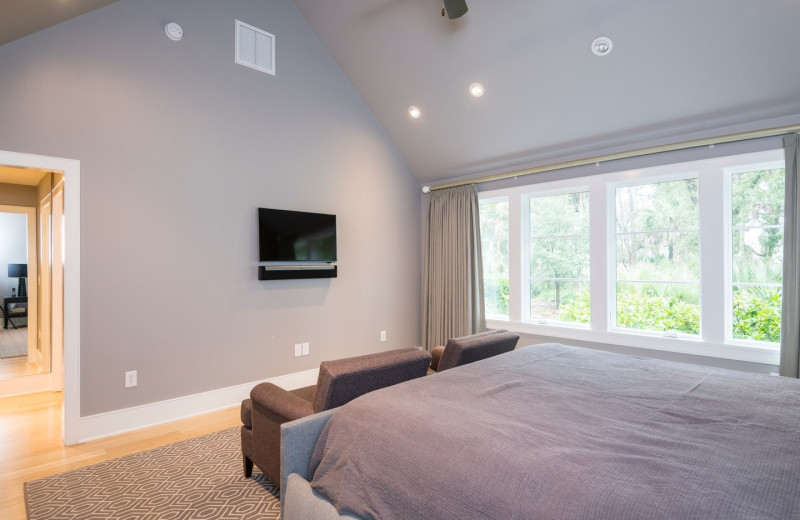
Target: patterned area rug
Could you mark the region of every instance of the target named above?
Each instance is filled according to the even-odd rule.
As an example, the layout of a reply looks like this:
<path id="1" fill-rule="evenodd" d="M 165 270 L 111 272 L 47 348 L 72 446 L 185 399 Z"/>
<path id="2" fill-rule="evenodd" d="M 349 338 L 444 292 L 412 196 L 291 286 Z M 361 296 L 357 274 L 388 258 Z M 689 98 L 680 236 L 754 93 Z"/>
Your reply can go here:
<path id="1" fill-rule="evenodd" d="M 27 355 L 27 340 L 28 328 L 23 328 L 13 329 L 10 324 L 8 329 L 2 329 L 0 323 L 0 358 L 7 358 Z"/>
<path id="2" fill-rule="evenodd" d="M 38 480 L 26 482 L 24 488 L 28 520 L 68 520 L 133 519 L 140 520 L 243 519 L 280 519 L 280 506 L 277 487 L 255 470 L 252 478 L 246 479 L 243 474 L 238 427 L 223 431 L 112 460 Z"/>

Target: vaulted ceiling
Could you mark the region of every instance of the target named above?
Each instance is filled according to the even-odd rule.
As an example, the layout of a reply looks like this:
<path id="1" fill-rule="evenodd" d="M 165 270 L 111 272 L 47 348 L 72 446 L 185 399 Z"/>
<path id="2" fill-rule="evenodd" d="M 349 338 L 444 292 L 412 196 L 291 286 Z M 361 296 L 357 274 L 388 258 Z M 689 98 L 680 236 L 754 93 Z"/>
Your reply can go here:
<path id="1" fill-rule="evenodd" d="M 423 182 L 457 177 L 553 157 L 573 155 L 635 143 L 775 117 L 800 114 L 800 69 L 797 65 L 797 50 L 800 46 L 800 3 L 795 0 L 675 0 L 658 2 L 637 0 L 467 0 L 469 12 L 457 21 L 442 17 L 440 0 L 293 0 Z M 605 57 L 594 56 L 590 48 L 594 38 L 603 35 L 613 40 L 613 51 Z M 483 83 L 486 95 L 479 99 L 470 98 L 467 89 L 471 82 Z M 412 121 L 407 111 L 412 104 L 422 109 L 422 118 Z"/>
<path id="2" fill-rule="evenodd" d="M 638 143 L 781 117 L 800 120 L 800 71 L 795 53 L 800 46 L 800 1 L 792 0 L 677 0 L 657 2 L 637 0 L 468 0 L 469 12 L 457 21 L 441 16 L 441 0 L 293 0 L 422 182 L 432 182 L 602 151 Z M 0 45 L 72 17 L 111 4 L 116 0 L 0 0 Z M 597 36 L 608 36 L 614 43 L 610 55 L 596 57 L 589 48 Z M 480 99 L 471 98 L 466 89 L 473 81 L 482 83 L 487 93 Z M 422 117 L 414 121 L 407 113 L 411 104 L 422 109 Z M 280 31 L 277 27 L 277 60 L 280 64 Z"/>
<path id="3" fill-rule="evenodd" d="M 119 0 L 0 0 L 0 45 L 7 43 L 67 20 L 113 3 Z"/>

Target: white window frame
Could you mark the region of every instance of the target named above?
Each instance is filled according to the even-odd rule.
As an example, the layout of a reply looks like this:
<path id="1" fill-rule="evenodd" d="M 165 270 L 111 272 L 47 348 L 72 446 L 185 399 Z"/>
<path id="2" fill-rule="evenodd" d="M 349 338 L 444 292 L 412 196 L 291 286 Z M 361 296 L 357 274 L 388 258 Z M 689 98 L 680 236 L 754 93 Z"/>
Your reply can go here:
<path id="1" fill-rule="evenodd" d="M 574 340 L 776 365 L 780 363 L 778 344 L 732 339 L 731 289 L 731 255 L 730 174 L 739 165 L 747 164 L 749 170 L 754 165 L 783 162 L 783 149 L 774 150 L 604 174 L 481 192 L 480 200 L 508 196 L 509 205 L 509 320 L 487 319 L 487 325 L 560 340 Z M 659 333 L 611 327 L 615 323 L 616 255 L 614 191 L 619 186 L 693 177 L 698 177 L 700 225 L 700 287 L 701 327 L 699 336 L 666 337 Z M 523 306 L 528 269 L 526 228 L 529 217 L 525 202 L 531 194 L 539 195 L 586 191 L 588 187 L 590 198 L 590 278 L 591 314 L 589 326 L 562 322 L 536 323 L 524 319 Z"/>
<path id="2" fill-rule="evenodd" d="M 699 172 L 695 170 L 688 170 L 681 173 L 672 173 L 664 175 L 643 176 L 619 182 L 608 182 L 608 201 L 611 207 L 610 212 L 609 241 L 607 245 L 609 258 L 608 275 L 609 285 L 608 290 L 609 324 L 608 329 L 614 332 L 632 333 L 656 337 L 664 337 L 694 340 L 702 336 L 703 318 L 703 312 L 700 313 L 700 334 L 696 335 L 677 332 L 673 333 L 667 332 L 633 329 L 616 325 L 617 309 L 617 260 L 616 256 L 617 244 L 617 230 L 616 191 L 620 188 L 694 179 L 698 180 L 698 211 L 702 206 L 702 202 L 699 198 Z M 699 218 L 698 222 L 699 248 L 700 265 L 702 266 L 702 235 Z M 702 310 L 702 267 L 698 275 L 698 286 L 700 293 L 700 306 Z"/>
<path id="3" fill-rule="evenodd" d="M 770 344 L 762 341 L 739 339 L 733 337 L 733 312 L 732 295 L 733 291 L 732 240 L 733 231 L 732 212 L 732 178 L 734 174 L 760 170 L 784 168 L 784 159 L 752 163 L 742 166 L 732 166 L 724 168 L 724 182 L 725 242 L 724 246 L 726 251 L 730 253 L 725 255 L 725 330 L 725 343 L 744 346 L 758 346 L 771 345 L 777 349 L 781 348 L 778 342 Z"/>
<path id="4" fill-rule="evenodd" d="M 509 202 L 510 207 L 510 201 L 508 196 L 502 195 L 493 197 L 480 197 L 479 204 L 489 204 L 503 202 Z M 491 315 L 487 313 L 486 318 L 490 320 L 508 321 L 509 317 L 501 315 Z M 507 240 L 509 249 L 509 258 L 510 256 L 510 250 L 512 238 L 510 224 L 510 218 L 509 220 L 509 235 Z M 509 292 L 511 291 L 510 268 L 509 270 Z M 510 317 L 510 301 L 509 302 L 509 315 Z M 511 300 L 510 294 L 508 299 Z"/>
<path id="5" fill-rule="evenodd" d="M 530 311 L 531 294 L 530 289 L 530 245 L 528 241 L 530 237 L 530 199 L 549 197 L 590 191 L 586 184 L 567 188 L 529 192 L 522 195 L 522 216 L 521 229 L 525 240 L 522 240 L 522 276 L 523 284 L 520 290 L 526 304 L 520 303 L 522 314 L 522 321 L 527 323 L 546 324 L 583 329 L 589 329 L 590 325 L 551 319 L 547 320 L 532 317 Z M 589 232 L 590 246 L 590 271 L 591 269 L 591 228 L 592 200 L 591 193 L 589 193 L 590 228 Z M 591 271 L 588 285 L 591 287 Z"/>

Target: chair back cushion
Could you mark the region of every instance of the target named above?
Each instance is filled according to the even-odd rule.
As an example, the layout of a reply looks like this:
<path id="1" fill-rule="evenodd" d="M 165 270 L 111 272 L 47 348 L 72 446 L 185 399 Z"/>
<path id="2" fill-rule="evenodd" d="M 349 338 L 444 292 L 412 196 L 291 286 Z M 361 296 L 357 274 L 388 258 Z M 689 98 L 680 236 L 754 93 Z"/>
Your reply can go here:
<path id="1" fill-rule="evenodd" d="M 438 372 L 491 357 L 500 354 L 513 351 L 519 338 L 517 334 L 503 330 L 492 330 L 468 336 L 449 339 L 437 367 Z"/>
<path id="2" fill-rule="evenodd" d="M 369 392 L 415 378 L 425 376 L 431 361 L 431 356 L 427 351 L 412 347 L 383 352 L 321 363 L 317 385 L 317 391 L 313 405 L 314 411 L 316 413 L 343 405 L 360 396 Z"/>

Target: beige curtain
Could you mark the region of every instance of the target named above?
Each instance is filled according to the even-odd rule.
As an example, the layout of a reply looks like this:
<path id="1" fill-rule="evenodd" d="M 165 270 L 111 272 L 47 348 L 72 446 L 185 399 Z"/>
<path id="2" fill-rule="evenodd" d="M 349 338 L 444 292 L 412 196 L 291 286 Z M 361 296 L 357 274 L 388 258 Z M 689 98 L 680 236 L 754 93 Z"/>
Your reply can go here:
<path id="1" fill-rule="evenodd" d="M 475 185 L 468 185 L 434 191 L 430 194 L 427 214 L 423 252 L 423 344 L 428 350 L 445 343 L 449 337 L 458 337 L 485 331 L 485 324 L 478 194 Z"/>
<path id="2" fill-rule="evenodd" d="M 798 274 L 800 263 L 800 187 L 798 183 L 798 163 L 800 159 L 799 136 L 795 134 L 784 137 L 785 159 L 785 199 L 783 280 L 782 297 L 780 375 L 796 378 L 800 377 L 800 278 Z"/>

